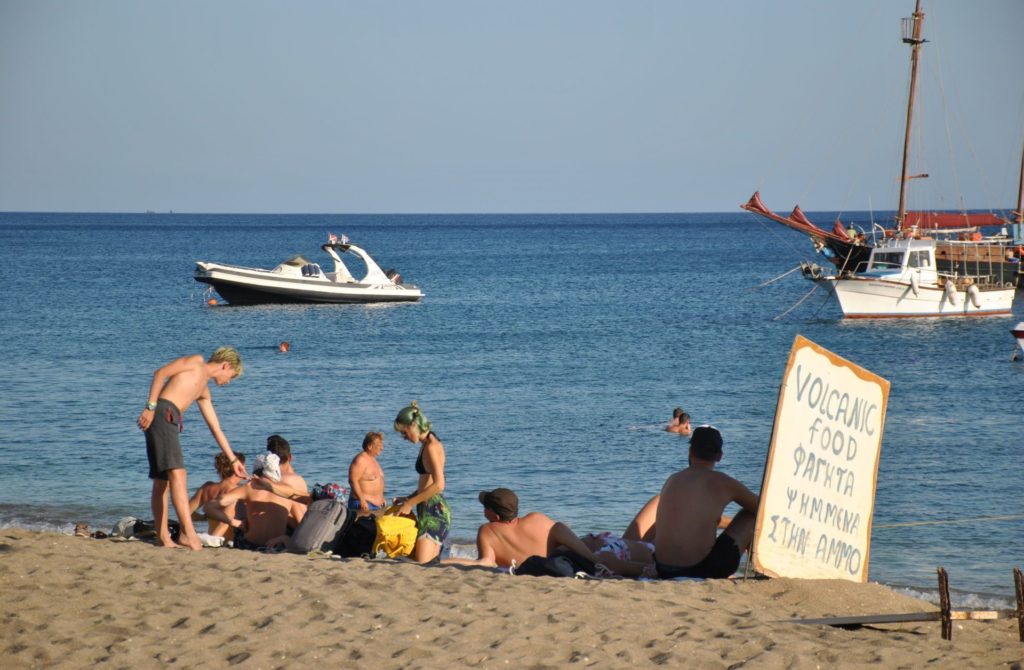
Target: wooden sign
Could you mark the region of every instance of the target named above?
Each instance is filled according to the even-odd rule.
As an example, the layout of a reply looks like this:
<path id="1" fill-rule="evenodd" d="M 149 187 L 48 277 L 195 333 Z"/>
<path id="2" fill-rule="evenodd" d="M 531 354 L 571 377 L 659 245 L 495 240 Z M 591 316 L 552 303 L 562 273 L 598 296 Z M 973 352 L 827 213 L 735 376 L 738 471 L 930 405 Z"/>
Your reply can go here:
<path id="1" fill-rule="evenodd" d="M 862 582 L 867 580 L 876 479 L 890 382 L 798 335 L 794 341 L 781 386 L 756 523 L 752 557 L 755 569 L 770 576 L 805 578 L 837 578 Z"/>

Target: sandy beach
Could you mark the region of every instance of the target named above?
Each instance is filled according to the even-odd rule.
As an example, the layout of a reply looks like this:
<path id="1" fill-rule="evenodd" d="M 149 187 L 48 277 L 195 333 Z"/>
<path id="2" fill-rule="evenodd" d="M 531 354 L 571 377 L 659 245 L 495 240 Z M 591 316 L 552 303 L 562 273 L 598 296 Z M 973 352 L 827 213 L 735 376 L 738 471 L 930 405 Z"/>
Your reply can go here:
<path id="1" fill-rule="evenodd" d="M 875 584 L 801 580 L 646 582 L 516 577 L 491 571 L 443 566 L 426 568 L 404 563 L 210 549 L 199 552 L 159 549 L 143 542 L 102 540 L 13 529 L 0 530 L 0 593 L 6 606 L 0 630 L 5 668 L 85 667 L 406 668 L 470 667 L 489 668 L 619 667 L 650 666 L 720 668 L 935 667 L 1021 667 L 1024 645 L 1017 641 L 1016 621 L 955 622 L 952 642 L 941 640 L 939 623 L 886 625 L 852 631 L 779 622 L 794 617 L 926 611 L 935 607 Z"/>

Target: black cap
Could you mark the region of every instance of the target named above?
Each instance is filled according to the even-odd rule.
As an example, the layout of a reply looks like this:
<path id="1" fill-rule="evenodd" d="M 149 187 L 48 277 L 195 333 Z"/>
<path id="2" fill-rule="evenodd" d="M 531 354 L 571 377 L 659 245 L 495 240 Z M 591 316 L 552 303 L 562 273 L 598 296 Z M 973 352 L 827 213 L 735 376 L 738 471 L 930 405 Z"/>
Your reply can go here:
<path id="1" fill-rule="evenodd" d="M 489 509 L 496 513 L 502 521 L 508 521 L 518 516 L 518 499 L 516 494 L 512 490 L 505 488 L 497 488 L 491 491 L 481 491 L 479 494 L 479 501 L 483 504 L 485 508 Z"/>

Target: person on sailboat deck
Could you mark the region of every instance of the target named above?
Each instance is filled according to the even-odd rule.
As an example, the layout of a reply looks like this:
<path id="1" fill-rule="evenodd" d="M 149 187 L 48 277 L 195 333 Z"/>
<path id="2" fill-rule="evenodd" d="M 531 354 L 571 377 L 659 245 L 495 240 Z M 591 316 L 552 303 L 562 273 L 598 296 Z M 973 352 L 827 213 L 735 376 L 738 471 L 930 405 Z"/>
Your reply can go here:
<path id="1" fill-rule="evenodd" d="M 394 429 L 410 442 L 421 445 L 414 468 L 419 476 L 417 489 L 406 498 L 396 498 L 395 504 L 400 504 L 399 515 L 408 515 L 415 509 L 419 532 L 412 555 L 414 560 L 423 564 L 439 557 L 441 549 L 449 534 L 451 526 L 450 508 L 443 495 L 445 487 L 445 448 L 431 428 L 432 424 L 414 401 L 399 412 L 394 422 Z"/>

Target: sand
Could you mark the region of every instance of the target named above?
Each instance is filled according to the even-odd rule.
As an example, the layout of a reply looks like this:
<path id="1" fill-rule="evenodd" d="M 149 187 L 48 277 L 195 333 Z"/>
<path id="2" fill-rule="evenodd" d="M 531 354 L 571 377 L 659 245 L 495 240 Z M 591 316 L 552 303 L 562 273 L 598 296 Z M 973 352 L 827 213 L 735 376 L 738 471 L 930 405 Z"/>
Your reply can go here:
<path id="1" fill-rule="evenodd" d="M 1024 666 L 1024 645 L 1017 640 L 1016 620 L 954 622 L 953 641 L 942 641 L 939 623 L 896 624 L 851 630 L 779 622 L 789 618 L 935 610 L 934 606 L 874 584 L 797 580 L 650 582 L 519 577 L 480 569 L 282 554 L 262 554 L 229 549 L 159 549 L 143 542 L 102 540 L 12 529 L 0 530 L 0 592 L 4 605 L 0 634 L 3 668 L 55 667 L 172 668 L 510 668 L 613 667 L 780 668 L 886 667 L 983 668 Z"/>

